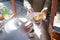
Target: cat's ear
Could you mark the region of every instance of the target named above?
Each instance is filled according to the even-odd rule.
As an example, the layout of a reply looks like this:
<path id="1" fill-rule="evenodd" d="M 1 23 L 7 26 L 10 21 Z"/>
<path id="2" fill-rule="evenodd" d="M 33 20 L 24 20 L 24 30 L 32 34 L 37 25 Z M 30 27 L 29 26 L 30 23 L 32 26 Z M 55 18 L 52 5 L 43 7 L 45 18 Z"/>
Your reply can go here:
<path id="1" fill-rule="evenodd" d="M 42 13 L 47 14 L 48 8 L 46 7 L 44 7 L 41 12 Z"/>

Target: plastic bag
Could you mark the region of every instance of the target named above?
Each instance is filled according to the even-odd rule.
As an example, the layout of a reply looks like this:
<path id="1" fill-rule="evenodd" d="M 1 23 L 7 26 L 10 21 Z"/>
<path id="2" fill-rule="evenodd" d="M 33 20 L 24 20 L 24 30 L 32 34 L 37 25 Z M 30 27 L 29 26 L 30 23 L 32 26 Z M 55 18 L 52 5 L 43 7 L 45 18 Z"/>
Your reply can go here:
<path id="1" fill-rule="evenodd" d="M 42 12 L 43 13 L 39 12 L 32 12 L 34 13 L 30 13 L 27 17 L 30 21 L 37 23 L 35 24 L 40 24 L 40 22 L 46 19 L 46 15 Z"/>

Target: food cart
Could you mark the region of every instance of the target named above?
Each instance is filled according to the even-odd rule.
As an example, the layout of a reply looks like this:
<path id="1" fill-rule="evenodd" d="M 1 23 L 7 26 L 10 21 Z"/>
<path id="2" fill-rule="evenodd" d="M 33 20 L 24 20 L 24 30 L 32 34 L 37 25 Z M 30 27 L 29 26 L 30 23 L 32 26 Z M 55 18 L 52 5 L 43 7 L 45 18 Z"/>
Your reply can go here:
<path id="1" fill-rule="evenodd" d="M 60 21 L 59 16 L 60 14 L 58 5 L 60 5 L 59 2 L 59 0 L 52 0 L 52 3 L 51 12 L 50 25 L 49 24 L 50 30 L 49 28 L 50 32 L 51 40 L 60 40 L 60 37 L 59 39 L 60 35 Z"/>

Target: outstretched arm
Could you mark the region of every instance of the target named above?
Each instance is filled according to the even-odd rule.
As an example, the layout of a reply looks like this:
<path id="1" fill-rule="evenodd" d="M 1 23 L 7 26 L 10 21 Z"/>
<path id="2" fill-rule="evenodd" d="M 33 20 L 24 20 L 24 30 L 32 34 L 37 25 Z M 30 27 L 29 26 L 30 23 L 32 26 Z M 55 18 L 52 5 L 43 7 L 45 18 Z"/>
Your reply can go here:
<path id="1" fill-rule="evenodd" d="M 31 8 L 31 4 L 27 1 L 29 0 L 24 0 L 24 7 L 28 9 L 29 9 Z"/>

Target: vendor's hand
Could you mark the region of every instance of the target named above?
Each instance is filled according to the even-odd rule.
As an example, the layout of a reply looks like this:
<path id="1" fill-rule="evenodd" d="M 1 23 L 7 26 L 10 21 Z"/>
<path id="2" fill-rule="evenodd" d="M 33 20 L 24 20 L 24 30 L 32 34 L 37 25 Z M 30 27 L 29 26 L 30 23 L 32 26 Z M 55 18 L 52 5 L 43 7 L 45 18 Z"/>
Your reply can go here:
<path id="1" fill-rule="evenodd" d="M 29 14 L 30 13 L 34 12 L 34 10 L 35 9 L 31 8 L 29 9 L 28 10 Z"/>
<path id="2" fill-rule="evenodd" d="M 33 25 L 32 23 L 24 27 L 24 31 L 27 33 L 30 32 Z"/>

